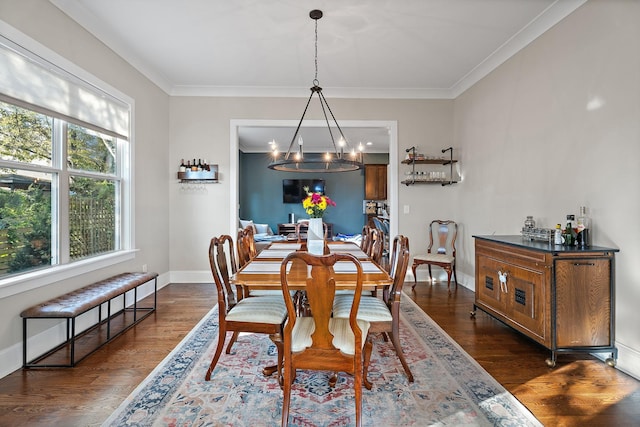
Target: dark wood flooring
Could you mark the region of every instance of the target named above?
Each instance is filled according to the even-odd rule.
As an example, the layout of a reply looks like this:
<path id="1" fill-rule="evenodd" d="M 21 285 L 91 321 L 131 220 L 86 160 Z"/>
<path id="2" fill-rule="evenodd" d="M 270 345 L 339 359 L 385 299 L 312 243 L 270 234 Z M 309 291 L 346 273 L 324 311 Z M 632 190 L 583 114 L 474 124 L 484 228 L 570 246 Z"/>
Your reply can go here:
<path id="1" fill-rule="evenodd" d="M 445 285 L 419 283 L 414 294 L 408 286 L 406 292 L 451 336 L 491 374 L 525 405 L 545 426 L 640 426 L 640 382 L 588 355 L 560 355 L 557 366 L 551 369 L 546 366 L 547 351 L 481 312 L 472 320 L 469 315 L 473 302 L 473 292 L 461 287 L 449 294 Z M 0 380 L 0 426 L 78 426 L 99 425 L 179 342 L 214 304 L 213 284 L 172 284 L 159 291 L 157 312 L 83 361 L 76 368 L 19 370 Z"/>

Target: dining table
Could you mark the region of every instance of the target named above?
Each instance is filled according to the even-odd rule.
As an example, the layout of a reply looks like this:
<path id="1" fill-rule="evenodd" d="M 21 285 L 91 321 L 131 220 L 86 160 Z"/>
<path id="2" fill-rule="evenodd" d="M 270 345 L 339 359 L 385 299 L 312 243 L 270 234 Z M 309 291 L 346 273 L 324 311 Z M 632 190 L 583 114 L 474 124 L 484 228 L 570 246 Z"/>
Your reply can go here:
<path id="1" fill-rule="evenodd" d="M 247 264 L 231 277 L 231 283 L 242 287 L 248 296 L 249 290 L 281 290 L 280 269 L 282 261 L 292 252 L 306 250 L 306 244 L 302 242 L 273 242 L 260 252 Z M 372 290 L 392 284 L 393 280 L 385 269 L 373 260 L 354 242 L 331 241 L 326 243 L 330 253 L 349 253 L 353 255 L 360 261 L 363 271 L 363 290 Z M 353 263 L 346 261 L 339 261 L 334 266 L 336 289 L 351 289 L 355 288 L 356 268 Z M 299 259 L 295 259 L 288 266 L 288 279 L 289 287 L 294 290 L 304 290 L 308 273 L 307 265 Z"/>
<path id="2" fill-rule="evenodd" d="M 307 250 L 307 242 L 275 241 L 260 252 L 244 266 L 231 276 L 230 281 L 237 287 L 243 289 L 245 295 L 249 295 L 249 290 L 282 290 L 280 272 L 282 262 L 291 252 Z M 353 255 L 360 261 L 363 271 L 362 281 L 363 285 L 362 290 L 370 290 L 375 292 L 378 287 L 384 287 L 392 284 L 393 280 L 385 269 L 373 260 L 356 243 L 339 241 L 325 242 L 330 253 L 349 253 Z M 354 289 L 356 280 L 356 265 L 349 261 L 338 261 L 334 266 L 336 290 Z M 294 259 L 288 266 L 288 284 L 290 289 L 298 291 L 304 291 L 309 270 L 305 262 L 299 259 Z M 277 365 L 263 367 L 263 374 L 268 377 L 277 370 Z M 304 305 L 303 299 L 299 299 L 299 304 Z"/>

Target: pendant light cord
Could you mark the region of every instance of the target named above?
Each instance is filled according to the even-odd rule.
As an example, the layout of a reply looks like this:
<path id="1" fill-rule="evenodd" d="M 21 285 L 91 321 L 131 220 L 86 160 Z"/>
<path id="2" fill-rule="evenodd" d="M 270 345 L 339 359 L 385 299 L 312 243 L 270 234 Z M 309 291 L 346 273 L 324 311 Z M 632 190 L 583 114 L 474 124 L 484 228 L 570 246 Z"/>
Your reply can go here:
<path id="1" fill-rule="evenodd" d="M 315 77 L 313 83 L 316 87 L 317 86 L 319 85 L 318 76 L 318 19 L 314 19 L 315 23 L 315 59 L 314 57 L 315 63 Z"/>

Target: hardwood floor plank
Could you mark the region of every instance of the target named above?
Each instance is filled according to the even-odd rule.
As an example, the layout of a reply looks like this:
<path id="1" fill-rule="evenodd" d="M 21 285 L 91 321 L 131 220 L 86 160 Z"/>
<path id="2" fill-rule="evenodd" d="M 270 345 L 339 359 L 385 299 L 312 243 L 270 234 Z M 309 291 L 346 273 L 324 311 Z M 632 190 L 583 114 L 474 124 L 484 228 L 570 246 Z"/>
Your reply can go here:
<path id="1" fill-rule="evenodd" d="M 640 426 L 640 382 L 588 355 L 560 354 L 556 368 L 548 368 L 544 362 L 550 352 L 480 311 L 474 319 L 470 317 L 474 296 L 472 292 L 460 286 L 451 293 L 447 292 L 446 285 L 419 283 L 414 292 L 407 286 L 406 293 L 492 375 L 547 426 Z M 80 426 L 99 425 L 164 358 L 211 308 L 215 302 L 213 284 L 172 284 L 158 291 L 158 311 L 71 369 L 67 368 L 19 370 L 0 380 L 0 425 L 58 426 Z"/>

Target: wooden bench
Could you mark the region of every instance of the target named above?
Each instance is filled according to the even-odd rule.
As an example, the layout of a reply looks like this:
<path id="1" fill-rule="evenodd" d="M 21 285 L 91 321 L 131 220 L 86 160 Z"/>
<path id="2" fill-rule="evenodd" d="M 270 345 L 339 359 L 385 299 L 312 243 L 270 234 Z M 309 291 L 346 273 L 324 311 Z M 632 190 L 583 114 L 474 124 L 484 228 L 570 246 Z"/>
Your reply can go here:
<path id="1" fill-rule="evenodd" d="M 26 309 L 20 315 L 23 319 L 23 368 L 38 367 L 73 367 L 80 361 L 154 312 L 157 304 L 157 273 L 140 273 L 134 272 L 121 274 L 97 282 Z M 28 352 L 27 348 L 28 338 L 27 326 L 30 319 L 66 319 L 66 340 L 52 349 L 28 361 Z M 152 280 L 154 281 L 154 301 L 152 307 L 139 307 L 137 300 L 138 287 Z M 76 334 L 76 319 L 81 315 L 95 309 L 98 313 L 98 322 Z M 112 314 L 112 300 L 122 296 L 122 307 Z M 133 290 L 133 304 L 126 306 L 126 293 Z M 81 357 L 76 357 L 77 345 L 83 349 Z M 106 315 L 103 320 L 103 306 L 106 302 Z"/>

